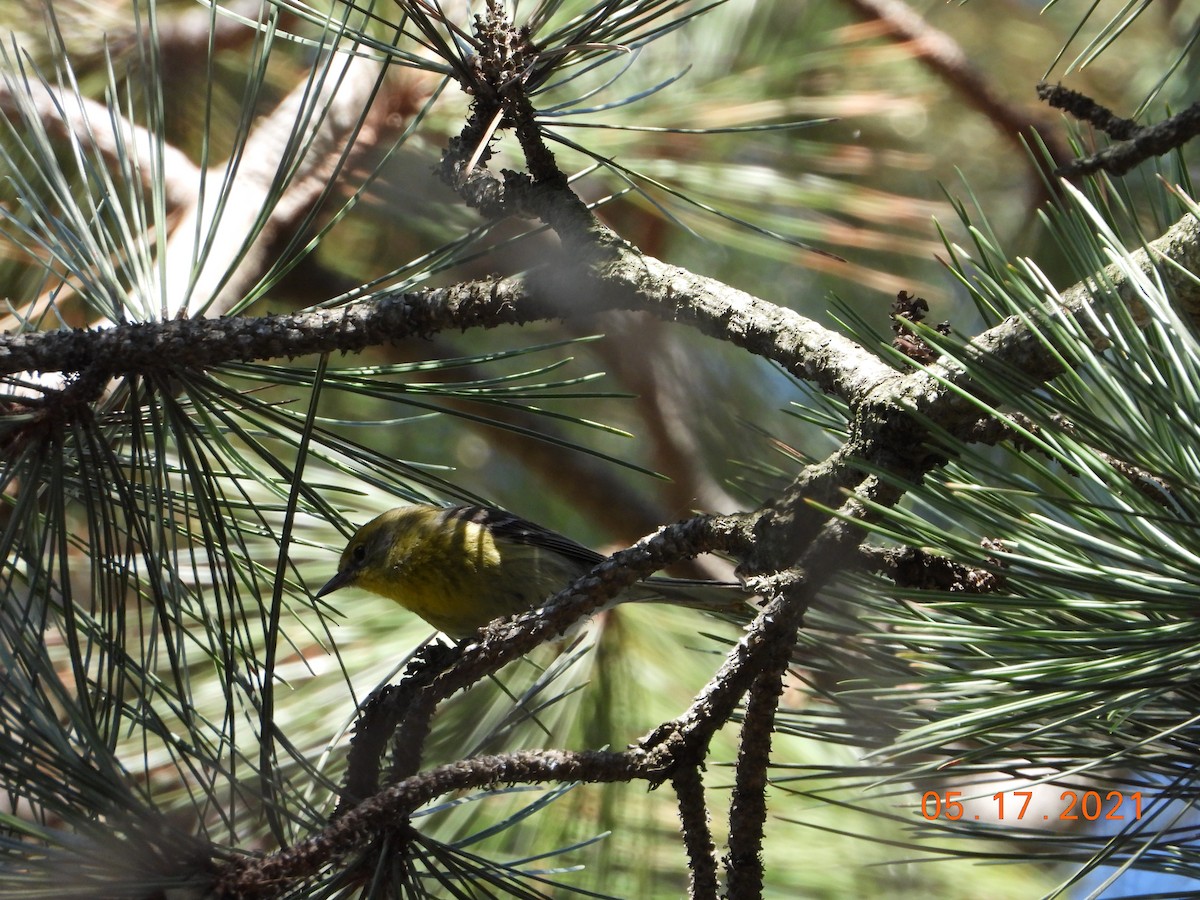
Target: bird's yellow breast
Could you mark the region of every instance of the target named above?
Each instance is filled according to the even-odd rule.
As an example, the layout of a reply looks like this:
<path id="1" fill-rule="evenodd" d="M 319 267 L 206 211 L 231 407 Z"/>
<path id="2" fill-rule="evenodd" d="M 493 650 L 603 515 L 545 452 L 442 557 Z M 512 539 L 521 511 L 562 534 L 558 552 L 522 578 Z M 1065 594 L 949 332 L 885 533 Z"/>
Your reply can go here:
<path id="1" fill-rule="evenodd" d="M 465 637 L 497 617 L 509 615 L 528 609 L 532 602 L 524 591 L 513 593 L 502 590 L 503 580 L 500 576 L 501 555 L 492 536 L 485 527 L 470 521 L 452 520 L 393 543 L 385 566 L 364 573 L 358 582 L 362 587 L 391 599 L 452 637 Z M 455 565 L 447 565 L 447 560 L 455 560 Z"/>

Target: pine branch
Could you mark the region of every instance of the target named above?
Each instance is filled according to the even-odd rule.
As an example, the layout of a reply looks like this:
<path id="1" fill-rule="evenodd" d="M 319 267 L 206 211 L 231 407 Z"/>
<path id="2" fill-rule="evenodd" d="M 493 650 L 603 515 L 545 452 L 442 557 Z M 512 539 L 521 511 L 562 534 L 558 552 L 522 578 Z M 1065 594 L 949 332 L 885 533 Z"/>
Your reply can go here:
<path id="1" fill-rule="evenodd" d="M 771 761 L 771 748 L 778 702 L 783 686 L 782 677 L 788 665 L 791 647 L 790 641 L 773 640 L 773 652 L 765 659 L 748 692 L 742 724 L 736 769 L 737 775 L 729 815 L 729 840 L 724 862 L 729 884 L 728 897 L 734 900 L 762 897 L 764 868 L 762 850 L 767 814 L 767 775 Z"/>
<path id="2" fill-rule="evenodd" d="M 714 844 L 710 827 L 702 777 L 698 767 L 682 767 L 671 780 L 677 796 L 682 837 L 688 858 L 689 884 L 689 900 L 716 900 L 719 888 Z"/>
<path id="3" fill-rule="evenodd" d="M 893 371 L 856 344 L 803 316 L 720 283 L 627 250 L 622 265 L 609 265 L 599 279 L 571 268 L 540 270 L 528 276 L 462 283 L 447 288 L 404 292 L 379 291 L 370 299 L 348 307 L 299 314 L 128 324 L 104 329 L 42 332 L 0 335 L 0 376 L 24 372 L 155 372 L 185 367 L 208 368 L 230 362 L 294 357 L 321 352 L 352 352 L 409 337 L 423 337 L 449 329 L 486 328 L 620 309 L 649 312 L 665 319 L 690 323 L 703 332 L 773 360 L 852 402 Z"/>
<path id="4" fill-rule="evenodd" d="M 593 783 L 627 782 L 646 775 L 654 767 L 643 752 L 637 749 L 623 752 L 544 750 L 463 760 L 414 775 L 379 792 L 339 817 L 334 823 L 291 847 L 259 859 L 243 858 L 225 867 L 214 887 L 215 896 L 225 898 L 269 897 L 284 893 L 331 864 L 365 848 L 376 834 L 395 830 L 419 806 L 454 790 L 502 785 L 558 783 L 578 781 Z"/>

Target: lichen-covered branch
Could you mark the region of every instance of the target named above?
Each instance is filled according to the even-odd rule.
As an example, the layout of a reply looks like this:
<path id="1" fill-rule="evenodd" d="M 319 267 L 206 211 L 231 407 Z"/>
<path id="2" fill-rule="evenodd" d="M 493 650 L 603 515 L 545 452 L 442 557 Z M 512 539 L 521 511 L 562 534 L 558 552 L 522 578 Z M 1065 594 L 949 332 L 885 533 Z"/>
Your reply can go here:
<path id="1" fill-rule="evenodd" d="M 852 341 L 792 311 L 713 280 L 629 251 L 620 263 L 597 275 L 563 267 L 544 268 L 527 276 L 462 283 L 446 288 L 398 293 L 382 291 L 367 300 L 336 309 L 286 315 L 133 323 L 92 330 L 66 330 L 0 335 L 0 376 L 22 372 L 154 372 L 184 367 L 207 368 L 231 362 L 293 357 L 320 352 L 353 352 L 405 338 L 428 336 L 444 330 L 493 327 L 621 309 L 644 311 L 668 320 L 690 323 L 703 332 L 780 363 L 790 371 L 852 402 L 893 370 Z"/>

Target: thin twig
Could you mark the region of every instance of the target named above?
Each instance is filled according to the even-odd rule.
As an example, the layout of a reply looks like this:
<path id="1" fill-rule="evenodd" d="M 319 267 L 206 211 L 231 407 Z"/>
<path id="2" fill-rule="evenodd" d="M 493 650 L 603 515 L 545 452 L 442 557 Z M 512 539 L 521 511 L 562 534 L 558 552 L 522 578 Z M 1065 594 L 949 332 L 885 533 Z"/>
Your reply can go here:
<path id="1" fill-rule="evenodd" d="M 1085 121 L 1102 131 L 1114 140 L 1123 141 L 1134 137 L 1143 129 L 1135 121 L 1117 116 L 1110 110 L 1083 94 L 1057 84 L 1053 85 L 1041 81 L 1036 87 L 1038 97 L 1053 108 L 1063 110 L 1079 121 Z"/>
<path id="2" fill-rule="evenodd" d="M 1065 162 L 1056 169 L 1056 174 L 1070 179 L 1100 171 L 1120 176 L 1148 159 L 1166 154 L 1180 147 L 1200 134 L 1200 103 L 1195 103 L 1179 113 L 1153 125 L 1141 127 L 1131 120 L 1119 117 L 1087 96 L 1059 85 L 1038 84 L 1038 95 L 1053 107 L 1062 109 L 1077 119 L 1088 122 L 1119 141 L 1092 155 Z"/>

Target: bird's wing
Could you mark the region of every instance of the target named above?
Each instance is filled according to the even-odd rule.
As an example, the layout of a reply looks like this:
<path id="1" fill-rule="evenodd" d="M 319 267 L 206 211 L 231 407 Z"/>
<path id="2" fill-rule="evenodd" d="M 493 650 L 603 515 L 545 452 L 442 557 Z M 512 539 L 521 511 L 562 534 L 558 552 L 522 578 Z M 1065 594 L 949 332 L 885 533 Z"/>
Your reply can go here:
<path id="1" fill-rule="evenodd" d="M 484 506 L 459 506 L 446 509 L 444 515 L 449 519 L 456 519 L 472 523 L 489 530 L 495 538 L 545 550 L 569 566 L 561 573 L 567 581 L 572 576 L 571 568 L 577 568 L 579 574 L 604 560 L 603 555 L 562 535 L 506 511 Z M 659 576 L 653 576 L 632 587 L 621 598 L 626 601 L 663 602 L 720 612 L 745 611 L 749 598 L 738 583 Z"/>
<path id="2" fill-rule="evenodd" d="M 447 509 L 444 514 L 449 519 L 458 519 L 474 523 L 490 530 L 495 537 L 544 549 L 579 564 L 580 568 L 587 569 L 599 564 L 605 557 L 597 552 L 562 535 L 506 511 L 484 506 L 459 506 Z"/>

